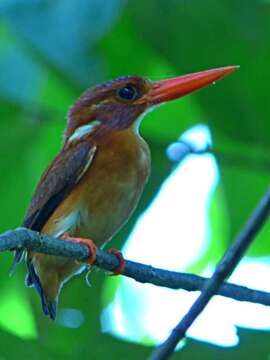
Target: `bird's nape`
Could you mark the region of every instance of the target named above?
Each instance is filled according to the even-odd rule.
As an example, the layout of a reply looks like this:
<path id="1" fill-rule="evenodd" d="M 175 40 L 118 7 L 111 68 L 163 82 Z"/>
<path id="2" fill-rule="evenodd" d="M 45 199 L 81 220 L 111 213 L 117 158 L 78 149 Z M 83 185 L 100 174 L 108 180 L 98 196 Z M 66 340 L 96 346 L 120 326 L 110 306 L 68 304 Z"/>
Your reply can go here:
<path id="1" fill-rule="evenodd" d="M 66 132 L 67 138 L 71 137 L 78 128 L 85 127 L 85 125 L 99 122 L 99 126 L 91 127 L 91 133 L 97 136 L 101 136 L 113 130 L 122 130 L 129 127 L 150 108 L 156 105 L 182 97 L 200 89 L 218 80 L 236 70 L 238 66 L 228 66 L 199 72 L 159 81 L 153 82 L 143 77 L 137 76 L 127 76 L 112 80 L 106 82 L 90 89 L 83 94 L 69 111 L 68 120 L 68 126 Z"/>

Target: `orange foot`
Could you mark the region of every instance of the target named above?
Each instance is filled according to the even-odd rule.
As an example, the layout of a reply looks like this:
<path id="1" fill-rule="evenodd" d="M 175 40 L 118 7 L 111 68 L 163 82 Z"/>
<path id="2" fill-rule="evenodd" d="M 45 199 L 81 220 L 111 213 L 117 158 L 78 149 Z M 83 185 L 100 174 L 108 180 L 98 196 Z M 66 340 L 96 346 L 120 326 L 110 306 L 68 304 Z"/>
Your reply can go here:
<path id="1" fill-rule="evenodd" d="M 87 263 L 91 265 L 93 265 L 94 264 L 96 260 L 96 256 L 97 248 L 93 241 L 89 239 L 87 239 L 76 237 L 71 237 L 67 234 L 63 234 L 61 237 L 61 239 L 76 242 L 80 244 L 85 245 L 88 247 L 90 255 L 86 262 Z"/>
<path id="2" fill-rule="evenodd" d="M 125 266 L 125 260 L 121 252 L 115 249 L 110 249 L 107 251 L 114 255 L 117 259 L 119 263 L 118 267 L 115 269 L 112 275 L 112 276 L 122 274 Z"/>

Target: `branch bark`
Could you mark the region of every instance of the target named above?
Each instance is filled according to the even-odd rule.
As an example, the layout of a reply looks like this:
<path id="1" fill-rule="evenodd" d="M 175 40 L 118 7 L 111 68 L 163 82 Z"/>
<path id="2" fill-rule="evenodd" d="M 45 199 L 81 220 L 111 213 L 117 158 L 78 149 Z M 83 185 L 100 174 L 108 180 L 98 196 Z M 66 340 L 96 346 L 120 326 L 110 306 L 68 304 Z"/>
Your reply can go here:
<path id="1" fill-rule="evenodd" d="M 22 228 L 8 231 L 0 235 L 0 251 L 12 250 L 21 248 L 47 254 L 66 257 L 82 261 L 86 260 L 90 256 L 88 247 L 80 244 L 69 241 L 64 241 L 53 237 L 38 233 L 28 229 Z M 208 279 L 203 277 L 191 274 L 181 273 L 165 270 L 127 260 L 126 261 L 123 275 L 142 283 L 150 283 L 159 286 L 174 289 L 183 289 L 189 291 L 201 291 L 204 287 Z M 224 282 L 217 293 L 219 295 L 234 299 L 240 301 L 246 301 L 270 306 L 270 293 L 251 289 L 246 287 Z M 107 271 L 114 271 L 118 266 L 118 261 L 115 256 L 98 248 L 97 255 L 97 260 L 95 265 Z"/>
<path id="2" fill-rule="evenodd" d="M 184 337 L 186 332 L 195 320 L 204 309 L 213 296 L 221 287 L 224 281 L 233 271 L 243 256 L 245 252 L 265 222 L 270 213 L 270 186 L 264 196 L 246 223 L 239 235 L 229 248 L 218 264 L 211 278 L 206 283 L 200 295 L 193 304 L 188 312 L 174 329 L 166 341 L 155 350 L 149 360 L 166 360 L 171 356 L 178 342 Z"/>

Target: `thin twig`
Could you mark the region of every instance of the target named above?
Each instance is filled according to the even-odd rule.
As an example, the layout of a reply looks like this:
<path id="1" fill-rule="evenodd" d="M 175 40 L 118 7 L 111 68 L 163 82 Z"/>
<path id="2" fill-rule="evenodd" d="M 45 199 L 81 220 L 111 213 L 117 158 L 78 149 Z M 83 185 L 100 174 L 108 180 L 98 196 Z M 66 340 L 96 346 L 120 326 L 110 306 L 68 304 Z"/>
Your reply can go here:
<path id="1" fill-rule="evenodd" d="M 178 342 L 184 337 L 187 330 L 206 306 L 212 297 L 218 290 L 221 286 L 223 282 L 233 271 L 243 256 L 245 252 L 265 222 L 270 213 L 270 186 L 266 193 L 256 208 L 243 228 L 239 235 L 229 248 L 217 266 L 211 278 L 206 283 L 200 295 L 191 307 L 187 314 L 182 319 L 179 323 L 173 330 L 168 339 L 155 350 L 149 360 L 167 360 L 173 352 Z"/>
<path id="2" fill-rule="evenodd" d="M 17 228 L 19 229 L 9 231 L 0 235 L 0 251 L 4 251 L 21 248 L 47 254 L 67 257 L 82 261 L 89 257 L 89 249 L 85 246 L 73 242 L 60 240 L 56 238 L 38 233 L 24 228 Z M 159 286 L 174 289 L 183 289 L 189 291 L 199 291 L 203 289 L 205 284 L 208 279 L 203 277 L 191 274 L 181 273 L 165 270 L 142 264 L 126 260 L 125 267 L 123 274 L 124 275 L 142 283 L 150 283 Z M 246 301 L 270 306 L 270 293 L 262 291 L 250 289 L 246 287 L 225 282 L 220 288 L 217 294 L 240 301 Z M 100 249 L 97 252 L 97 257 L 96 266 L 108 271 L 112 271 L 118 267 L 118 261 L 115 256 Z"/>

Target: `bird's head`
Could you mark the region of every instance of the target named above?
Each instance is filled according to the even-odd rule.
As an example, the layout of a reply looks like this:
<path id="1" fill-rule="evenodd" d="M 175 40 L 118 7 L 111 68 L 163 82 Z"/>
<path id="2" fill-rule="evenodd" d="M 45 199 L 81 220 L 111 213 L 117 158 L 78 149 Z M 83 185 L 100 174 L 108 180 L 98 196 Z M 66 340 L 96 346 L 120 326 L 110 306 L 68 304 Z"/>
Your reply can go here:
<path id="1" fill-rule="evenodd" d="M 153 82 L 143 77 L 137 76 L 128 76 L 109 81 L 89 89 L 81 96 L 70 110 L 68 116 L 68 124 L 66 132 L 66 139 L 77 139 L 90 133 L 103 134 L 109 131 L 118 131 L 130 127 L 148 111 L 155 106 L 168 101 L 179 98 L 210 84 L 236 70 L 237 66 L 229 66 L 227 67 L 219 68 L 186 75 L 174 78 Z"/>

